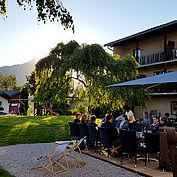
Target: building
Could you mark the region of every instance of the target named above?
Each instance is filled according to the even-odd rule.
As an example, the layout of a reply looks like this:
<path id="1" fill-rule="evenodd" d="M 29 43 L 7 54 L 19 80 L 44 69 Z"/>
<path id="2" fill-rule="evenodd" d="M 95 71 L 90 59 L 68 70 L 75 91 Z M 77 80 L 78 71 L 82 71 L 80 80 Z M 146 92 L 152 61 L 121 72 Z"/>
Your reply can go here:
<path id="1" fill-rule="evenodd" d="M 19 113 L 20 103 L 19 99 L 20 95 L 20 91 L 0 91 L 0 114 L 7 114 L 11 113 L 16 114 L 18 115 Z"/>
<path id="2" fill-rule="evenodd" d="M 138 68 L 140 78 L 161 74 L 174 71 L 177 71 L 177 45 L 176 47 L 177 41 L 177 20 L 143 31 L 121 39 L 105 44 L 109 48 L 113 48 L 113 54 L 119 54 L 120 56 L 133 55 L 136 59 L 136 60 L 140 65 Z M 136 105 L 134 111 L 136 117 L 141 117 L 144 110 L 152 114 L 157 114 L 160 116 L 167 112 L 168 112 L 172 115 L 176 115 L 177 103 L 177 88 L 163 89 L 157 89 L 153 88 L 155 89 L 151 89 L 152 94 L 151 100 L 145 102 L 146 108 L 143 109 Z"/>

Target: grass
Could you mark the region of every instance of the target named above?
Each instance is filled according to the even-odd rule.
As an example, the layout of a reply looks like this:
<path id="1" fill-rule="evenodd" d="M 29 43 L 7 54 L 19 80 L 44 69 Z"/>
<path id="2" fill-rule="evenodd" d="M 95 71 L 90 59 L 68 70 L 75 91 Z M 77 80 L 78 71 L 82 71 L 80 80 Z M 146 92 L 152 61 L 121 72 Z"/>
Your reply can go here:
<path id="1" fill-rule="evenodd" d="M 5 146 L 19 144 L 43 143 L 49 142 L 53 142 L 59 140 L 68 140 L 70 137 L 68 121 L 73 121 L 74 117 L 75 116 L 44 116 L 28 117 L 24 116 L 10 117 L 0 116 L 0 146 Z M 98 120 L 98 124 L 100 122 L 99 118 Z"/>
<path id="2" fill-rule="evenodd" d="M 73 120 L 76 117 L 72 116 L 42 116 L 30 117 L 22 116 L 12 117 L 0 116 L 0 146 L 5 146 L 19 144 L 43 143 L 52 142 L 59 140 L 66 140 L 70 139 L 69 127 L 68 122 Z M 0 177 L 15 177 L 11 175 L 5 170 L 0 166 Z M 98 118 L 97 122 L 99 125 L 100 121 Z"/>
<path id="3" fill-rule="evenodd" d="M 0 165 L 0 177 L 14 177 L 16 176 L 10 175 L 10 173 L 3 169 L 2 168 Z"/>
<path id="4" fill-rule="evenodd" d="M 24 117 L 7 117 L 3 116 L 5 117 L 0 117 L 0 146 L 5 146 L 9 145 L 22 144 L 41 143 L 48 142 L 53 142 L 57 140 L 65 140 L 69 139 L 70 135 L 69 134 L 69 130 L 68 121 L 73 121 L 74 117 L 72 116 L 52 116 Z"/>

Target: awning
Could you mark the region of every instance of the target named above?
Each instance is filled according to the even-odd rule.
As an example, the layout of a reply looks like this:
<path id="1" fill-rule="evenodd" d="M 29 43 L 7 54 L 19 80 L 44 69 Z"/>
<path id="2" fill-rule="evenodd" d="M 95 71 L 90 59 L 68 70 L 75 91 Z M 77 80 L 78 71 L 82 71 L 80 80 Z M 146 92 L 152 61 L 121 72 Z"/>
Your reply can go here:
<path id="1" fill-rule="evenodd" d="M 177 71 L 173 72 L 171 72 L 154 76 L 152 76 L 145 78 L 133 80 L 116 84 L 107 86 L 108 87 L 122 87 L 139 88 L 148 88 L 157 87 L 155 86 L 161 87 L 172 88 L 177 87 Z"/>

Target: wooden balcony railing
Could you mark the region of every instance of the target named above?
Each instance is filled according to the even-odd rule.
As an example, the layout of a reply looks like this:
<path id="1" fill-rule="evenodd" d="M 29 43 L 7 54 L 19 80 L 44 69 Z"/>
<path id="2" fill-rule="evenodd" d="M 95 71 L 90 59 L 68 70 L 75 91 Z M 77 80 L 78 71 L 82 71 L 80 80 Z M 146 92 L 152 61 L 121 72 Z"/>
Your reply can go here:
<path id="1" fill-rule="evenodd" d="M 140 57 L 139 61 L 140 65 L 144 65 L 156 63 L 162 62 L 169 61 L 177 59 L 177 49 L 171 51 L 169 52 L 164 53 L 166 52 L 164 52 L 154 53 L 146 55 Z"/>

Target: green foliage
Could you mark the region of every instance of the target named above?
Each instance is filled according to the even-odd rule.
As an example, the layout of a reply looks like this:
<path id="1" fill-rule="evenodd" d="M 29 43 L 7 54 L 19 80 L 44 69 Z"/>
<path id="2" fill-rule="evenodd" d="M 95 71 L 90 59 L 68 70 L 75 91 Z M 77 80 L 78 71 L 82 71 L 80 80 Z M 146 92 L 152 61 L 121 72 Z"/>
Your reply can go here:
<path id="1" fill-rule="evenodd" d="M 4 74 L 0 73 L 0 90 L 7 91 L 15 90 L 19 90 L 20 86 L 18 86 L 16 78 L 16 76 L 12 74 L 6 75 L 2 75 Z"/>
<path id="2" fill-rule="evenodd" d="M 109 55 L 100 45 L 96 44 L 79 46 L 76 41 L 72 41 L 66 44 L 60 43 L 55 47 L 57 48 L 52 49 L 48 57 L 46 57 L 38 62 L 35 69 L 35 76 L 37 88 L 35 94 L 35 98 L 38 102 L 43 103 L 62 103 L 68 104 L 82 102 L 80 103 L 86 102 L 90 109 L 95 109 L 99 107 L 101 109 L 107 107 L 113 110 L 120 109 L 126 104 L 133 105 L 135 101 L 142 105 L 144 104 L 144 101 L 147 96 L 147 92 L 142 89 L 136 90 L 124 88 L 106 88 L 105 86 L 122 82 L 134 79 L 136 79 L 138 75 L 137 67 L 138 65 L 134 57 L 131 56 L 121 57 L 117 55 L 113 56 Z M 79 107 L 83 107 L 80 104 Z"/>
<path id="3" fill-rule="evenodd" d="M 10 174 L 10 173 L 5 170 L 0 166 L 0 176 L 3 177 L 16 177 Z"/>
<path id="4" fill-rule="evenodd" d="M 26 76 L 27 83 L 26 86 L 28 88 L 28 92 L 32 95 L 34 95 L 34 94 L 36 90 L 35 77 L 35 75 L 34 70 L 30 75 Z"/>
<path id="5" fill-rule="evenodd" d="M 38 15 L 38 21 L 43 21 L 45 24 L 48 20 L 52 22 L 55 21 L 60 21 L 61 25 L 63 25 L 65 29 L 71 28 L 73 31 L 74 33 L 74 26 L 72 17 L 68 11 L 63 5 L 61 1 L 62 0 L 16 0 L 19 6 L 23 7 L 24 11 L 25 10 L 29 7 L 30 10 L 35 7 L 37 11 Z M 6 16 L 7 10 L 6 11 L 7 1 L 5 0 L 0 0 L 0 15 Z"/>
<path id="6" fill-rule="evenodd" d="M 82 114 L 87 114 L 88 112 L 88 107 L 87 107 L 85 102 L 79 102 L 72 111 L 72 113 L 77 113 L 78 112 Z"/>

